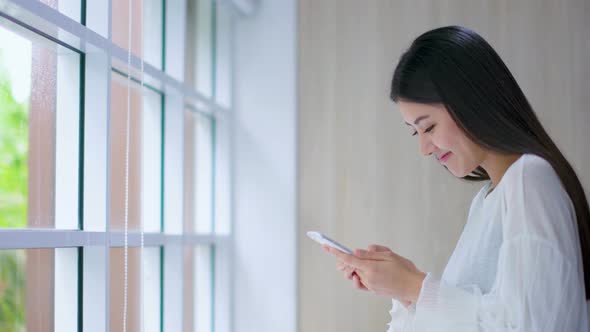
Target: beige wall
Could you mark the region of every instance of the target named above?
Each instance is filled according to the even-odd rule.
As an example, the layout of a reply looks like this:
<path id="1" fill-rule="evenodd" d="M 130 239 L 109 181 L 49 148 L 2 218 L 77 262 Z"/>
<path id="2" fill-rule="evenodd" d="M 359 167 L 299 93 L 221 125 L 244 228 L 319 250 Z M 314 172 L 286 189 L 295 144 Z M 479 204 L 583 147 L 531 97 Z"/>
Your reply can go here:
<path id="1" fill-rule="evenodd" d="M 578 172 L 586 189 L 590 193 L 590 107 L 585 96 L 590 90 L 590 19 L 590 0 L 557 1 L 519 0 L 486 1 L 300 0 L 299 5 L 299 262 L 299 330 L 303 332 L 322 331 L 385 331 L 391 301 L 354 290 L 335 269 L 335 261 L 304 236 L 306 230 L 319 230 L 354 248 L 376 243 L 383 244 L 413 260 L 420 268 L 440 275 L 464 225 L 471 199 L 481 184 L 468 184 L 454 178 L 432 159 L 423 158 L 418 152 L 417 141 L 403 123 L 396 106 L 388 100 L 388 90 L 393 69 L 401 53 L 419 33 L 438 26 L 457 24 L 473 28 L 489 41 L 505 61 L 549 132 Z"/>

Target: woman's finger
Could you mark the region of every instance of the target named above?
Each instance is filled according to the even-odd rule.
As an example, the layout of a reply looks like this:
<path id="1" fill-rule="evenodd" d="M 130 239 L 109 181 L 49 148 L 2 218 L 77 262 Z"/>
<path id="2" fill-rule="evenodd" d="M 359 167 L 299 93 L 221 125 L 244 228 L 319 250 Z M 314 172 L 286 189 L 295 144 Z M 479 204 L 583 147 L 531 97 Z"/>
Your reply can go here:
<path id="1" fill-rule="evenodd" d="M 352 255 L 347 254 L 337 249 L 331 247 L 325 246 L 323 246 L 324 249 L 341 260 L 346 264 L 353 267 L 361 269 L 366 267 L 367 266 L 365 262 L 363 260 Z"/>
<path id="2" fill-rule="evenodd" d="M 369 260 L 390 260 L 391 255 L 393 255 L 393 252 L 389 251 L 381 251 L 379 252 L 356 249 L 354 253 L 358 257 L 362 259 Z M 368 263 L 365 262 L 366 267 Z"/>
<path id="3" fill-rule="evenodd" d="M 352 280 L 352 277 L 355 272 L 355 269 L 350 267 L 346 267 L 345 270 L 345 274 L 347 279 Z"/>
<path id="4" fill-rule="evenodd" d="M 343 272 L 344 278 L 350 280 L 352 280 L 352 276 L 353 272 L 346 270 L 344 271 Z"/>
<path id="5" fill-rule="evenodd" d="M 362 290 L 368 290 L 367 287 L 364 286 L 360 280 L 359 276 L 355 274 L 353 276 L 353 280 L 355 287 L 356 288 Z"/>
<path id="6" fill-rule="evenodd" d="M 379 252 L 387 251 L 391 251 L 391 249 L 385 246 L 375 244 L 371 244 L 373 245 L 368 246 L 368 251 Z"/>

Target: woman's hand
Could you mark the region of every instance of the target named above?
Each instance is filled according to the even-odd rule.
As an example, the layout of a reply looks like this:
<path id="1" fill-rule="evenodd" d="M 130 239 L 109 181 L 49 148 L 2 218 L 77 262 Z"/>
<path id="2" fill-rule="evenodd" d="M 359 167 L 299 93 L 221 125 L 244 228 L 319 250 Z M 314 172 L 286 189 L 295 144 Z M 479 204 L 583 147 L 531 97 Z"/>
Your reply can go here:
<path id="1" fill-rule="evenodd" d="M 352 280 L 355 287 L 356 288 L 360 290 L 368 290 L 366 286 L 361 282 L 359 277 L 356 273 L 355 269 L 347 264 L 340 260 L 338 260 L 337 263 L 337 269 L 343 272 L 345 278 Z"/>
<path id="2" fill-rule="evenodd" d="M 355 250 L 355 255 L 348 255 L 336 249 L 324 245 L 323 248 L 338 258 L 337 267 L 344 273 L 346 278 L 353 280 L 357 289 L 369 290 L 378 295 L 394 298 L 398 300 L 407 306 L 411 303 L 416 301 L 420 292 L 425 274 L 417 269 L 415 265 L 409 260 L 396 254 L 387 247 L 376 245 L 369 246 L 368 250 Z"/>

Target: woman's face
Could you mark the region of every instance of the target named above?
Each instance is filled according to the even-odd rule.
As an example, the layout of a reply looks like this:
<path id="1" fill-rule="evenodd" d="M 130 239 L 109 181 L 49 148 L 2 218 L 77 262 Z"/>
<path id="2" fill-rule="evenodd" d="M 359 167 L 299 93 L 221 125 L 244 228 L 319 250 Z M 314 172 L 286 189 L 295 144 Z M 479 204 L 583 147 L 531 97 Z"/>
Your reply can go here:
<path id="1" fill-rule="evenodd" d="M 461 129 L 456 124 L 446 109 L 443 104 L 428 104 L 400 101 L 398 103 L 403 119 L 410 129 L 410 134 L 414 134 L 418 140 L 419 150 L 424 156 L 434 155 L 436 159 L 448 169 L 451 173 L 457 177 L 463 177 L 470 174 L 474 170 L 482 163 L 486 154 L 484 150 L 467 137 Z"/>

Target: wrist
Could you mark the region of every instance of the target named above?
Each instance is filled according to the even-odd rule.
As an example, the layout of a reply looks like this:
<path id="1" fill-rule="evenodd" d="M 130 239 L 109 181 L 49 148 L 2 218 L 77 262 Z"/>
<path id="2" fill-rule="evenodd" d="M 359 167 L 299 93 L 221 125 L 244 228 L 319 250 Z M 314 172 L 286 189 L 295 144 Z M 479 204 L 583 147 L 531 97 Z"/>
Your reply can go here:
<path id="1" fill-rule="evenodd" d="M 422 288 L 423 282 L 426 276 L 426 273 L 419 271 L 418 271 L 411 280 L 412 280 L 410 286 L 410 291 L 406 300 L 411 302 L 412 303 L 416 303 L 419 297 Z"/>

